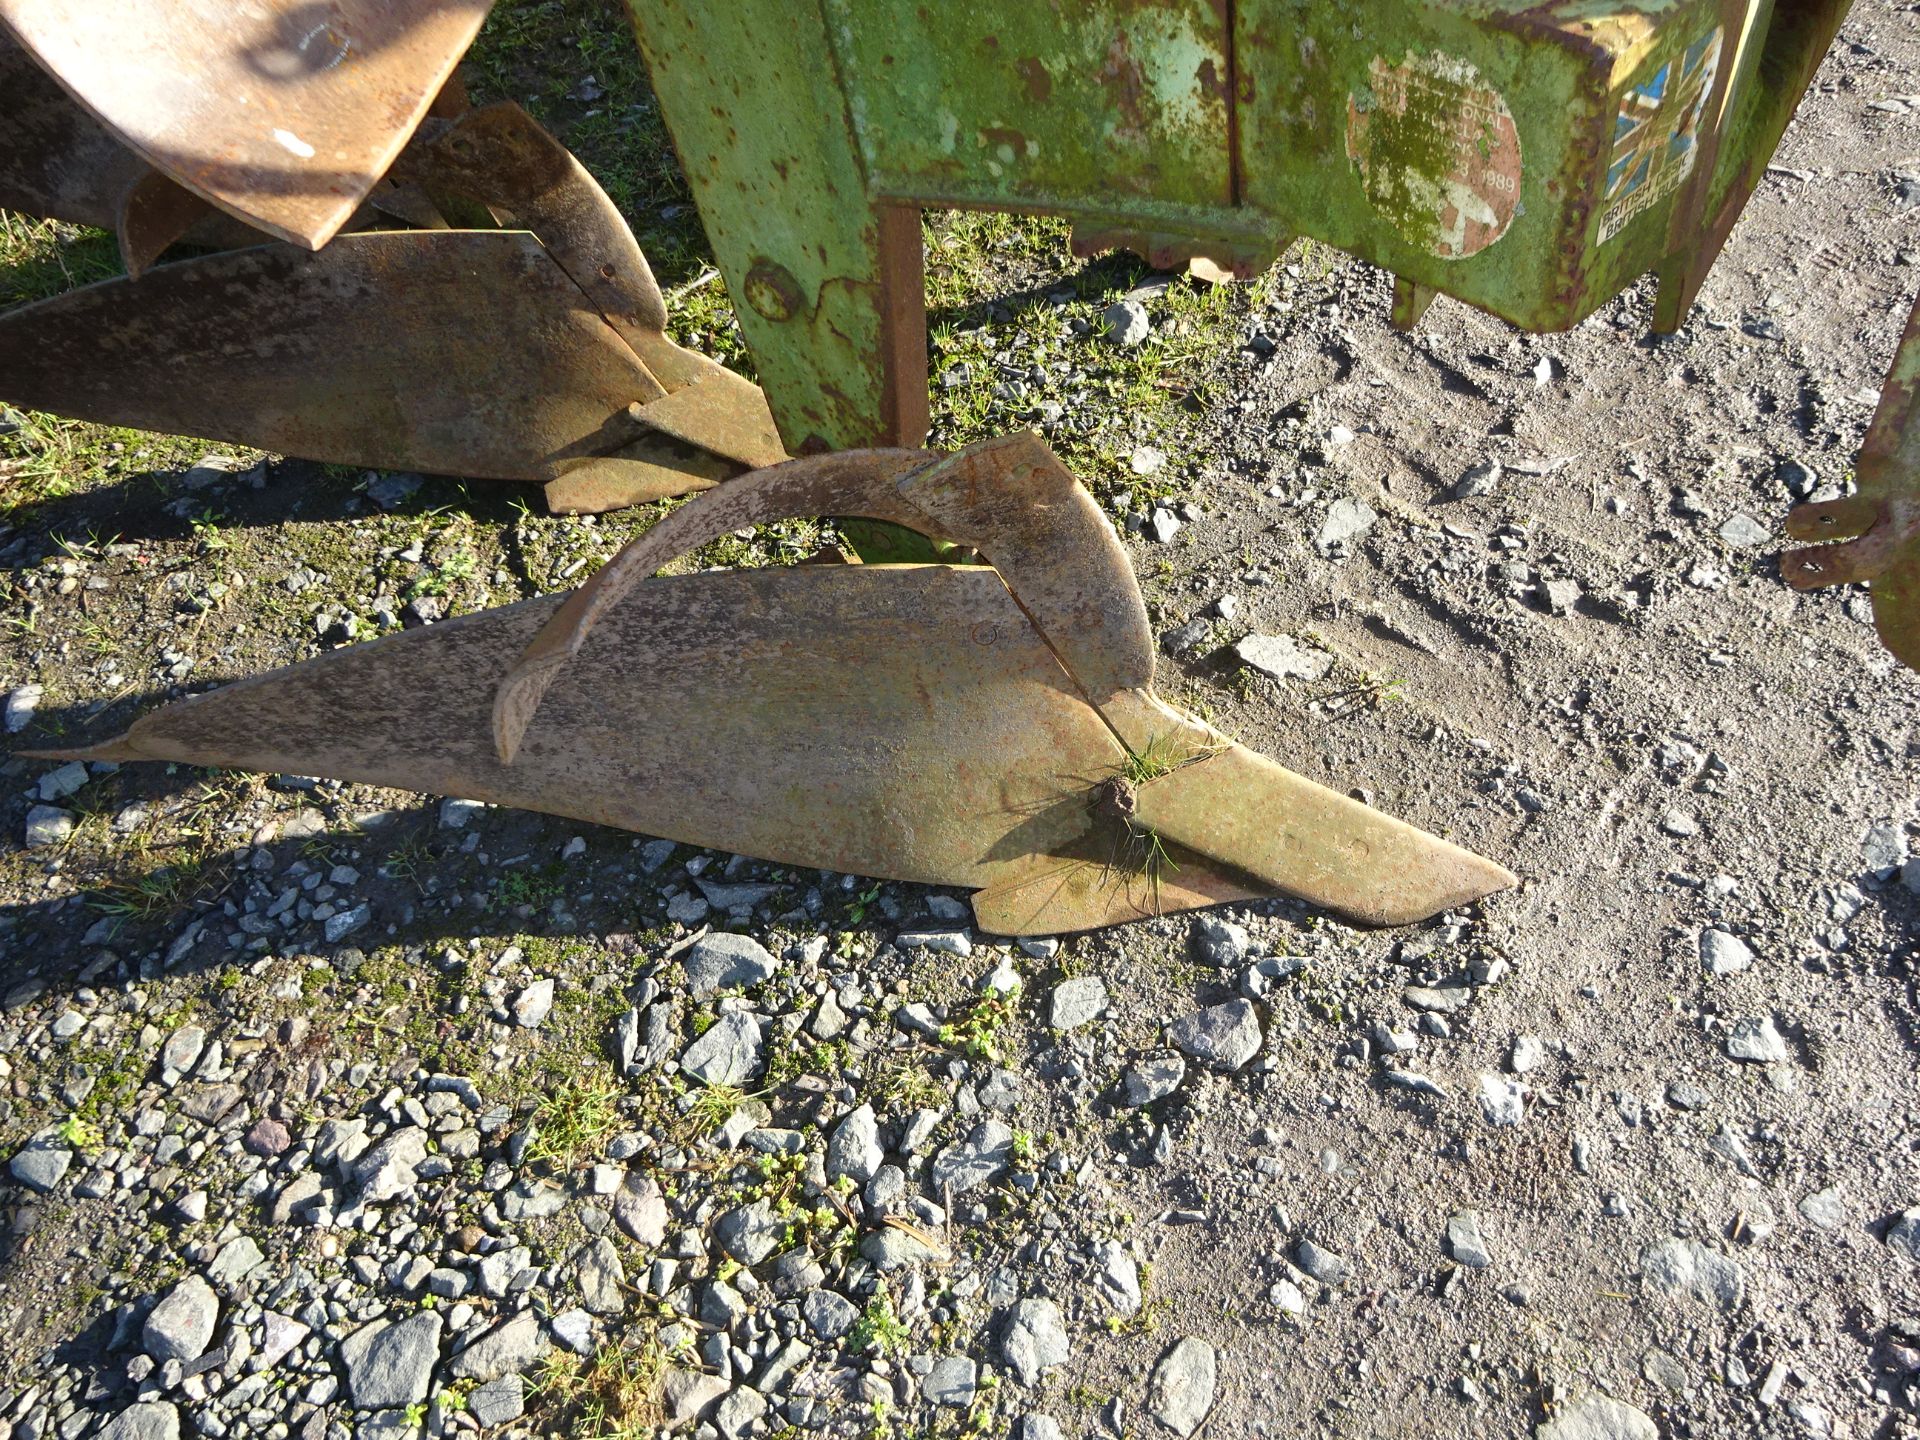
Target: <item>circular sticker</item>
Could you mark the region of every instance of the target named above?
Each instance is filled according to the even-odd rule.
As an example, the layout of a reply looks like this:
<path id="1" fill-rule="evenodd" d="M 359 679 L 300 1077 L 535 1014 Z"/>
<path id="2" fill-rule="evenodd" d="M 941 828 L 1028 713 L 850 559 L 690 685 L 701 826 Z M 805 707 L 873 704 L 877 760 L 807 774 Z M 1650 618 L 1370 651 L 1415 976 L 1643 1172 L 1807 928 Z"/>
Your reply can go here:
<path id="1" fill-rule="evenodd" d="M 1501 94 L 1487 85 L 1471 62 L 1439 52 L 1409 53 L 1397 66 L 1376 55 L 1370 63 L 1368 89 L 1350 96 L 1346 151 L 1361 177 L 1368 199 L 1410 243 L 1441 259 L 1461 259 L 1478 253 L 1502 237 L 1518 208 L 1523 159 L 1515 120 Z"/>

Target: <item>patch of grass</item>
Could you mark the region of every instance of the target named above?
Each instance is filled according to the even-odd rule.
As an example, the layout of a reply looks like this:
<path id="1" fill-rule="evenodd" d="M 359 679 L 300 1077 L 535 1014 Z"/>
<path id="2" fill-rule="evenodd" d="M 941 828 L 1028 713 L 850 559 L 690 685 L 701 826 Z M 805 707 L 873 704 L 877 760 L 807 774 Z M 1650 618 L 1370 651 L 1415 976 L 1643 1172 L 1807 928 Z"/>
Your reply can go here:
<path id="1" fill-rule="evenodd" d="M 539 1103 L 534 1116 L 535 1137 L 528 1150 L 528 1160 L 548 1163 L 568 1171 L 597 1149 L 618 1126 L 619 1114 L 617 1104 L 621 1092 L 605 1066 L 596 1062 L 577 1078 L 555 1088 Z"/>
<path id="2" fill-rule="evenodd" d="M 940 1043 L 960 1050 L 969 1057 L 999 1063 L 1002 1059 L 1002 1032 L 1016 1015 L 1020 988 L 1004 993 L 990 990 L 978 996 L 960 1017 L 942 1026 L 939 1032 Z"/>
<path id="3" fill-rule="evenodd" d="M 558 1350 L 551 1353 L 529 1392 L 533 1410 L 546 1421 L 539 1433 L 563 1433 L 577 1440 L 649 1440 L 665 1423 L 661 1394 L 668 1358 L 656 1339 L 649 1336 L 634 1345 L 605 1344 L 586 1359 Z"/>
<path id="4" fill-rule="evenodd" d="M 750 1098 L 745 1090 L 735 1085 L 720 1084 L 706 1086 L 693 1093 L 687 1113 L 696 1137 L 713 1133 L 724 1127 L 734 1114 Z"/>
<path id="5" fill-rule="evenodd" d="M 58 1132 L 60 1140 L 70 1147 L 83 1153 L 95 1151 L 104 1143 L 102 1132 L 98 1124 L 76 1114 L 68 1116 L 62 1123 Z"/>
<path id="6" fill-rule="evenodd" d="M 518 869 L 509 871 L 495 880 L 490 905 L 495 911 L 512 911 L 524 906 L 539 909 L 560 898 L 564 892 L 564 868 L 556 862 L 536 870 Z"/>
<path id="7" fill-rule="evenodd" d="M 882 1280 L 875 1294 L 848 1333 L 848 1347 L 857 1353 L 899 1354 L 904 1351 L 910 1339 L 909 1329 L 899 1318 L 886 1283 Z"/>

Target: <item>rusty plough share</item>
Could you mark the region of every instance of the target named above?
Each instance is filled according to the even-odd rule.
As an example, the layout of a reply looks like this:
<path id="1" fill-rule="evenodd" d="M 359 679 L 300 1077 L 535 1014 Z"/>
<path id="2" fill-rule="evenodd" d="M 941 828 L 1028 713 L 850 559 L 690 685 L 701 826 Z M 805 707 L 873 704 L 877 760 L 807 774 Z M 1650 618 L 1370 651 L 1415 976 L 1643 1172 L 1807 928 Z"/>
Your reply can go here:
<path id="1" fill-rule="evenodd" d="M 1294 776 L 1154 697 L 1151 633 L 1124 551 L 1089 496 L 1031 435 L 929 454 L 921 208 L 1000 209 L 1071 217 L 1079 254 L 1117 246 L 1217 274 L 1253 274 L 1306 234 L 1391 269 L 1394 323 L 1408 327 L 1443 292 L 1535 331 L 1569 327 L 1652 270 L 1656 329 L 1678 328 L 1845 14 L 1846 0 L 1368 0 L 1084 0 L 1073 6 L 888 0 L 630 0 L 655 90 L 767 393 L 667 340 L 663 298 L 624 221 L 575 159 L 513 105 L 468 109 L 452 75 L 488 0 L 341 0 L 327 8 L 257 3 L 228 28 L 185 0 L 0 0 L 0 160 L 0 205 L 115 228 L 130 275 L 0 316 L 0 397 L 78 416 L 358 463 L 543 482 L 554 508 L 588 510 L 705 489 L 574 592 L 391 637 L 160 709 L 93 755 L 295 770 L 515 804 L 799 864 L 974 888 L 979 923 L 1003 934 L 1073 930 L 1235 897 L 1295 894 L 1370 924 L 1409 921 L 1513 883 L 1501 868 Z M 1793 534 L 1850 543 L 1784 557 L 1795 585 L 1871 579 L 1881 635 L 1903 661 L 1920 660 L 1920 476 L 1907 425 L 1920 390 L 1920 337 L 1911 325 L 1859 467 L 1858 494 L 1795 512 Z M 847 519 L 866 559 L 933 557 L 932 539 L 979 552 L 988 564 L 852 565 L 656 578 L 666 561 L 741 525 L 821 513 Z M 148 269 L 177 240 L 219 253 Z M 442 724 L 422 740 L 420 694 L 435 694 Z M 661 735 L 702 735 L 698 752 L 647 743 Z M 448 229 L 473 217 L 515 229 Z"/>
<path id="2" fill-rule="evenodd" d="M 940 458 L 916 450 L 853 451 L 798 460 L 748 475 L 682 506 L 565 601 L 538 599 L 374 641 L 159 709 L 85 759 L 163 760 L 328 776 L 458 795 L 594 821 L 789 863 L 970 888 L 981 927 L 1008 934 L 1067 932 L 1227 900 L 1287 893 L 1369 924 L 1405 923 L 1514 883 L 1501 867 L 1286 771 L 1153 696 L 1154 639 L 1123 548 L 1095 503 L 1035 436 L 1019 435 Z M 740 526 L 828 510 L 902 524 L 978 548 L 994 567 L 827 565 L 648 579 L 662 563 Z M 702 735 L 697 748 L 659 744 L 660 735 Z M 420 725 L 420 695 L 435 696 L 434 726 Z"/>

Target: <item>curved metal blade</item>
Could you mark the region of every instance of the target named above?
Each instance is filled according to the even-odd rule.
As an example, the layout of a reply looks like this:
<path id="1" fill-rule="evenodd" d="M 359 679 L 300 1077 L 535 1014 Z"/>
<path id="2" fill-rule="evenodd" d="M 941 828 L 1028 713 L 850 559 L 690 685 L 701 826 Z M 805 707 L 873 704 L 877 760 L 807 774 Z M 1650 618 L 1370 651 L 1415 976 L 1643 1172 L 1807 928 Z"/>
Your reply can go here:
<path id="1" fill-rule="evenodd" d="M 133 183 L 149 172 L 149 167 L 72 99 L 37 63 L 0 28 L 0 209 L 102 228 L 114 227 L 121 197 Z"/>
<path id="2" fill-rule="evenodd" d="M 103 282 L 0 316 L 0 398 L 86 420 L 215 439 L 343 463 L 535 482 L 556 479 L 576 460 L 616 451 L 633 437 L 625 411 L 645 383 L 637 359 L 530 234 L 442 231 L 344 235 L 317 255 L 274 244 L 158 267 L 140 279 Z"/>
<path id="3" fill-rule="evenodd" d="M 184 0 L 0 0 L 0 19 L 77 100 L 145 162 L 222 209 L 281 239 L 314 249 L 331 239 L 390 167 L 474 38 L 492 0 L 334 0 L 325 7 L 283 0 L 229 7 Z"/>

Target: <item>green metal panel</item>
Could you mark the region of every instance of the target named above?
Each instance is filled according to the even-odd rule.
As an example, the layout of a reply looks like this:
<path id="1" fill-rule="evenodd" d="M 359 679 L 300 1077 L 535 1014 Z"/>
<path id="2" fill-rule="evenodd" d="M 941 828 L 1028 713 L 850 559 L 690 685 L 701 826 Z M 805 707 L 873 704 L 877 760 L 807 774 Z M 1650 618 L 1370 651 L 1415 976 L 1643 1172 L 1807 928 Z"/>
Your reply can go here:
<path id="1" fill-rule="evenodd" d="M 926 4 L 919 0 L 824 0 L 832 39 L 850 95 L 853 123 L 876 190 L 938 204 L 1081 205 L 1104 192 L 1109 200 L 1143 199 L 1155 205 L 1225 206 L 1232 204 L 1227 0 L 1032 0 L 1019 4 Z"/>
<path id="2" fill-rule="evenodd" d="M 923 330 L 895 335 L 886 299 L 889 218 L 872 202 L 818 7 L 786 0 L 632 0 L 631 13 L 664 115 L 782 435 L 792 452 L 918 441 L 924 419 L 898 409 L 917 387 L 920 416 L 925 406 Z M 917 222 L 910 255 L 913 285 L 919 285 Z M 892 358 L 904 355 L 910 374 L 894 377 Z"/>
<path id="3" fill-rule="evenodd" d="M 1242 263 L 1291 234 L 1306 234 L 1391 269 L 1401 281 L 1397 314 L 1409 323 L 1432 292 L 1455 296 L 1534 331 L 1569 327 L 1650 269 L 1662 276 L 1657 320 L 1675 324 L 1751 189 L 1846 8 L 1846 0 L 1096 0 L 631 0 L 657 89 L 789 448 L 919 442 L 924 389 L 917 209 L 922 204 L 1062 213 L 1107 241 L 1178 254 L 1182 236 Z"/>

